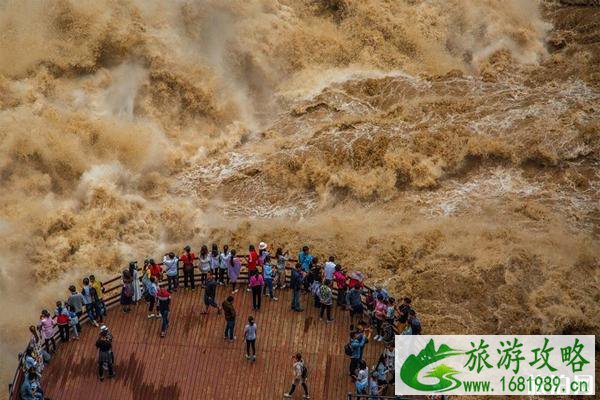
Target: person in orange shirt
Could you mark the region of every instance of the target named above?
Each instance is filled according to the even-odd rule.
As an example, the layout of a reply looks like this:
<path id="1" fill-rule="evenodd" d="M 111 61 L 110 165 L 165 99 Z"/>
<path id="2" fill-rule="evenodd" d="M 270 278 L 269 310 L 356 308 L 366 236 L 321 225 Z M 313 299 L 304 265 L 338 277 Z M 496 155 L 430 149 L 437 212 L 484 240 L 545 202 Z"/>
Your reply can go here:
<path id="1" fill-rule="evenodd" d="M 190 246 L 188 245 L 184 247 L 184 253 L 180 256 L 179 260 L 183 263 L 184 281 L 184 286 L 187 290 L 188 286 L 188 280 L 190 283 L 191 290 L 195 290 L 194 273 L 195 268 L 194 263 L 196 256 L 191 250 Z"/>

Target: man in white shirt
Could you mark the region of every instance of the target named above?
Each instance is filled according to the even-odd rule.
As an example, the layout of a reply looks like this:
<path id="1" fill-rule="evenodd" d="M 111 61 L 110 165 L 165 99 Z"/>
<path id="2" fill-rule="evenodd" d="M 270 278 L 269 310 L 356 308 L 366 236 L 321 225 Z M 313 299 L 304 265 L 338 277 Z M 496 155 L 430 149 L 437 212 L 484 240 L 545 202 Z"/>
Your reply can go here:
<path id="1" fill-rule="evenodd" d="M 329 257 L 328 261 L 324 264 L 324 273 L 325 279 L 327 279 L 331 281 L 333 281 L 333 275 L 335 272 L 336 265 L 334 261 L 334 256 L 329 256 Z"/>
<path id="2" fill-rule="evenodd" d="M 310 399 L 308 392 L 308 388 L 306 383 L 308 372 L 307 368 L 304 365 L 301 354 L 297 353 L 296 355 L 292 357 L 293 364 L 294 378 L 290 391 L 284 394 L 284 398 L 291 398 L 297 386 L 297 385 L 301 385 L 304 391 L 303 399 Z"/>

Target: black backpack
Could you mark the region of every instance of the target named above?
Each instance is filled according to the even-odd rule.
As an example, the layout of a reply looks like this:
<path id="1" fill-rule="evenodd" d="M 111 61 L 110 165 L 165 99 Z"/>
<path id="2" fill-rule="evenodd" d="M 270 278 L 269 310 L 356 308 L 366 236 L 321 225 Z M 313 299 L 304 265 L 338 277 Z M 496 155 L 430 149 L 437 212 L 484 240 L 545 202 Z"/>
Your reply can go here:
<path id="1" fill-rule="evenodd" d="M 345 354 L 348 356 L 352 356 L 353 351 L 350 342 L 349 342 L 345 345 L 344 350 Z"/>
<path id="2" fill-rule="evenodd" d="M 301 375 L 302 379 L 306 379 L 308 375 L 308 371 L 306 367 L 307 366 L 302 365 L 302 371 Z"/>

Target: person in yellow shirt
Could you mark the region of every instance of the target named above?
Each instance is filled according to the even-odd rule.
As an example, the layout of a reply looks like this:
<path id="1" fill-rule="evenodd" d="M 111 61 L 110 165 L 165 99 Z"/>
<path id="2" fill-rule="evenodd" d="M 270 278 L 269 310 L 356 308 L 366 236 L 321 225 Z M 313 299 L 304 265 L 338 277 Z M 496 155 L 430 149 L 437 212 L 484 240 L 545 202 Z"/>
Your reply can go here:
<path id="1" fill-rule="evenodd" d="M 98 296 L 100 312 L 101 312 L 103 316 L 107 316 L 106 305 L 104 299 L 104 295 L 105 289 L 103 286 L 102 282 L 96 279 L 94 275 L 90 275 L 89 277 L 90 285 L 95 289 Z"/>

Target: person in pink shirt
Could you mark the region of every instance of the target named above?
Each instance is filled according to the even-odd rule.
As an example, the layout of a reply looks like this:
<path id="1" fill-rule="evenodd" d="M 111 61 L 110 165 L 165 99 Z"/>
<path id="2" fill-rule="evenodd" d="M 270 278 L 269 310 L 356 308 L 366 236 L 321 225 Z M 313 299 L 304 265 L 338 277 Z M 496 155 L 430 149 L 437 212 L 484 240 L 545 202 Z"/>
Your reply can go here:
<path id="1" fill-rule="evenodd" d="M 346 298 L 347 282 L 348 278 L 342 269 L 342 266 L 338 264 L 334 273 L 333 278 L 336 283 L 337 290 L 337 302 L 338 306 L 345 307 L 346 305 Z"/>
<path id="2" fill-rule="evenodd" d="M 56 343 L 54 337 L 54 328 L 56 323 L 47 310 L 43 310 L 41 313 L 40 320 L 38 324 L 38 328 L 40 331 L 43 339 L 44 339 L 47 351 L 51 353 L 56 351 Z"/>
<path id="3" fill-rule="evenodd" d="M 375 308 L 374 312 L 376 325 L 377 334 L 373 339 L 380 342 L 383 338 L 383 321 L 385 320 L 387 313 L 387 302 L 381 294 L 375 300 Z"/>
<path id="4" fill-rule="evenodd" d="M 259 310 L 261 305 L 261 300 L 264 283 L 264 279 L 261 273 L 258 272 L 258 270 L 255 270 L 249 274 L 251 274 L 249 281 L 249 286 L 252 292 L 253 304 L 253 310 Z"/>

